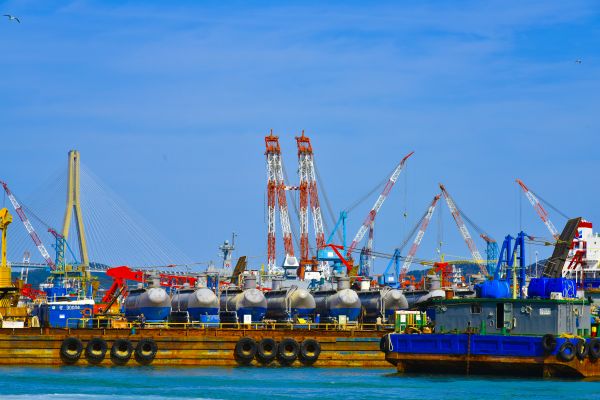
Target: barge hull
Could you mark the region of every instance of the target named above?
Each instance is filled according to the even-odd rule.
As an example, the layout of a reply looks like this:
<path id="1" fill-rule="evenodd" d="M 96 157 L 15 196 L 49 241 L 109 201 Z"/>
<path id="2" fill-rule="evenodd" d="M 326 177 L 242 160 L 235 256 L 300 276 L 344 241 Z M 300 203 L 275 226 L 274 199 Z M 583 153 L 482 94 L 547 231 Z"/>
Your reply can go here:
<path id="1" fill-rule="evenodd" d="M 85 365 L 92 364 L 85 358 L 85 347 L 92 338 L 101 338 L 107 343 L 107 351 L 104 360 L 97 365 L 113 366 L 110 356 L 110 350 L 116 339 L 127 339 L 134 347 L 144 338 L 152 339 L 157 345 L 157 353 L 151 365 L 156 366 L 237 366 L 233 351 L 237 343 L 243 337 L 252 338 L 257 342 L 264 338 L 272 338 L 279 342 L 285 338 L 292 338 L 299 344 L 306 339 L 314 339 L 321 345 L 321 352 L 314 366 L 321 367 L 385 367 L 389 365 L 379 347 L 380 338 L 385 331 L 323 330 L 270 330 L 205 328 L 207 329 L 138 329 L 135 334 L 126 329 L 76 329 L 27 328 L 23 329 L 0 329 L 0 365 L 65 365 L 59 352 L 65 338 L 74 337 L 81 341 L 84 349 L 76 365 Z M 131 366 L 139 365 L 133 355 L 126 365 Z M 300 366 L 300 361 L 296 360 L 293 365 Z M 259 365 L 255 359 L 251 365 Z"/>
<path id="2" fill-rule="evenodd" d="M 506 357 L 475 355 L 467 356 L 463 355 L 413 354 L 389 353 L 386 357 L 387 361 L 396 366 L 398 372 L 415 373 L 426 373 L 480 375 L 532 376 L 541 377 L 564 377 L 587 378 L 600 376 L 600 362 L 587 359 L 568 362 L 541 357 Z"/>

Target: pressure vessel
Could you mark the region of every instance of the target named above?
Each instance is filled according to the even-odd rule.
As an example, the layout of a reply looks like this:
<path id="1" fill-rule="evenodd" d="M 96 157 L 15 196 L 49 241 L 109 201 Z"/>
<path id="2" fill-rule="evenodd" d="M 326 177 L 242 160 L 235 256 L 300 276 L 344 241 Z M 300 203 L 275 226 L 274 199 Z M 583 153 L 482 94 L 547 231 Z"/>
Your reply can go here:
<path id="1" fill-rule="evenodd" d="M 187 311 L 191 321 L 199 321 L 202 315 L 214 316 L 219 314 L 219 299 L 213 291 L 207 288 L 199 288 L 197 289 L 192 289 L 182 290 L 173 296 L 171 303 L 173 311 Z"/>
<path id="2" fill-rule="evenodd" d="M 146 321 L 150 322 L 155 321 L 163 321 L 167 319 L 171 310 L 171 301 L 164 288 L 158 287 L 152 287 L 150 288 L 143 288 L 132 290 L 125 301 L 124 305 L 125 317 L 130 321 L 136 320 L 143 313 Z"/>
<path id="3" fill-rule="evenodd" d="M 267 302 L 263 293 L 259 290 L 255 288 L 242 290 L 236 289 L 225 290 L 221 293 L 220 304 L 220 309 L 221 313 L 228 314 L 235 313 L 240 322 L 244 322 L 244 315 L 250 315 L 252 322 L 262 321 L 265 315 L 267 308 Z"/>
<path id="4" fill-rule="evenodd" d="M 343 289 L 338 291 L 333 290 L 327 291 L 318 291 L 313 293 L 316 305 L 316 311 L 320 316 L 322 320 L 338 320 L 340 316 L 346 316 L 348 321 L 356 321 L 360 315 L 361 309 L 361 302 L 356 292 L 350 289 Z"/>
<path id="5" fill-rule="evenodd" d="M 392 321 L 396 311 L 408 309 L 408 301 L 401 291 L 396 289 L 383 288 L 374 290 L 357 292 L 361 302 L 362 312 L 362 320 L 366 323 L 373 323 L 377 321 L 377 318 L 382 317 L 386 321 Z"/>
<path id="6" fill-rule="evenodd" d="M 265 293 L 267 304 L 266 318 L 281 321 L 293 319 L 296 317 L 312 319 L 315 312 L 316 304 L 313 295 L 305 289 L 293 286 L 289 288 L 273 290 Z"/>

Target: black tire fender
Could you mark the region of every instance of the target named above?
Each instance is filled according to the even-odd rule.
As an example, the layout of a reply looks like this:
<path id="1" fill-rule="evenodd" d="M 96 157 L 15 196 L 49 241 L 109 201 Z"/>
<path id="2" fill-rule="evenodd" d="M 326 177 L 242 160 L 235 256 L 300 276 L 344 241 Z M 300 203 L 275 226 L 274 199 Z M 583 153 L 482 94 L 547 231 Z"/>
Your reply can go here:
<path id="1" fill-rule="evenodd" d="M 130 360 L 133 350 L 133 345 L 129 340 L 125 339 L 116 339 L 113 344 L 111 348 L 110 354 L 111 360 L 115 365 L 125 365 Z"/>
<path id="2" fill-rule="evenodd" d="M 284 366 L 288 366 L 292 364 L 297 358 L 300 350 L 300 346 L 298 344 L 294 339 L 290 338 L 284 338 L 279 344 L 277 354 L 277 358 L 280 364 Z"/>
<path id="3" fill-rule="evenodd" d="M 60 352 L 60 356 L 65 364 L 72 364 L 76 363 L 79 359 L 82 353 L 83 349 L 83 345 L 80 339 L 73 337 L 69 337 L 64 339 L 61 345 Z"/>
<path id="4" fill-rule="evenodd" d="M 557 345 L 557 342 L 555 336 L 551 334 L 545 334 L 542 338 L 542 340 L 541 344 L 545 354 L 551 354 L 555 349 Z"/>
<path id="5" fill-rule="evenodd" d="M 579 360 L 583 360 L 584 359 L 588 356 L 589 352 L 589 343 L 584 339 L 578 339 L 575 345 L 576 349 L 576 355 Z"/>
<path id="6" fill-rule="evenodd" d="M 143 365 L 147 365 L 151 364 L 155 357 L 158 350 L 158 347 L 154 340 L 150 338 L 142 338 L 137 344 L 135 348 L 134 355 L 135 359 L 139 364 Z"/>
<path id="7" fill-rule="evenodd" d="M 257 350 L 257 345 L 255 340 L 249 337 L 242 337 L 236 344 L 234 351 L 234 356 L 237 362 L 241 365 L 249 365 L 255 357 Z"/>
<path id="8" fill-rule="evenodd" d="M 299 359 L 301 363 L 308 366 L 314 364 L 318 359 L 321 352 L 321 347 L 318 341 L 314 339 L 305 339 L 300 346 L 299 355 Z"/>
<path id="9" fill-rule="evenodd" d="M 274 339 L 270 338 L 263 338 L 257 345 L 256 358 L 260 363 L 266 365 L 272 362 L 276 359 L 277 355 L 278 345 Z"/>
<path id="10" fill-rule="evenodd" d="M 575 357 L 576 350 L 575 346 L 572 342 L 568 341 L 565 341 L 559 348 L 557 356 L 560 360 L 567 362 L 568 362 L 572 361 Z"/>
<path id="11" fill-rule="evenodd" d="M 588 345 L 588 350 L 590 359 L 594 360 L 598 360 L 600 357 L 600 341 L 598 338 L 595 338 L 591 339 Z"/>
<path id="12" fill-rule="evenodd" d="M 101 338 L 92 338 L 87 344 L 85 350 L 85 356 L 88 362 L 92 364 L 100 364 L 104 360 L 107 350 L 107 344 L 105 340 Z"/>
<path id="13" fill-rule="evenodd" d="M 380 350 L 381 351 L 386 354 L 387 354 L 390 352 L 389 347 L 389 334 L 385 334 L 387 335 L 382 336 L 380 340 L 379 346 Z"/>

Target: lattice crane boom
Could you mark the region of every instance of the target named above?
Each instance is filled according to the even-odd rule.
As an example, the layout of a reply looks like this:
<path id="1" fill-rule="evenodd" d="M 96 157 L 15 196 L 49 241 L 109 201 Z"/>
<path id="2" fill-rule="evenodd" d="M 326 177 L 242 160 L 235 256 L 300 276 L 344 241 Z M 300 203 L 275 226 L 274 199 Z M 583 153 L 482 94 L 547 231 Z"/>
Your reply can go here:
<path id="1" fill-rule="evenodd" d="M 272 130 L 269 135 L 265 137 L 268 179 L 267 192 L 268 190 L 268 233 L 267 244 L 268 252 L 268 267 L 270 272 L 277 271 L 276 255 L 275 222 L 276 202 L 279 207 L 280 221 L 283 235 L 284 247 L 286 254 L 286 263 L 297 264 L 293 248 L 291 227 L 286 197 L 286 186 L 284 180 L 283 168 L 281 156 L 281 149 L 279 143 L 278 137 L 273 135 Z"/>
<path id="2" fill-rule="evenodd" d="M 400 271 L 400 279 L 397 281 L 400 283 L 403 281 L 408 271 L 427 229 L 433 214 L 435 210 L 436 205 L 442 195 L 436 195 L 432 201 L 422 221 L 418 232 L 415 238 L 407 256 L 404 261 Z"/>
<path id="3" fill-rule="evenodd" d="M 549 215 L 538 199 L 524 183 L 519 179 L 515 179 L 524 192 L 527 198 L 536 211 L 539 216 L 542 220 L 548 229 L 555 240 L 559 240 L 560 234 L 552 222 L 549 218 Z"/>
<path id="4" fill-rule="evenodd" d="M 301 136 L 296 137 L 298 153 L 300 184 L 299 188 L 300 192 L 300 228 L 301 260 L 308 260 L 309 256 L 308 231 L 308 207 L 309 201 L 313 220 L 313 224 L 317 249 L 322 249 L 325 245 L 324 228 L 323 219 L 318 194 L 316 175 L 314 163 L 314 154 L 310 140 L 302 130 Z"/>
<path id="5" fill-rule="evenodd" d="M 0 181 L 0 183 L 3 187 L 15 211 L 19 217 L 40 253 L 51 270 L 55 270 L 56 266 L 49 253 L 39 237 L 33 226 L 26 215 L 22 207 L 10 190 L 6 182 Z"/>
<path id="6" fill-rule="evenodd" d="M 460 232 L 470 251 L 473 259 L 475 263 L 479 265 L 482 274 L 486 275 L 488 274 L 486 266 L 483 263 L 483 259 L 475 244 L 469 231 L 461 216 L 459 211 L 454 201 L 447 191 L 443 184 L 440 183 L 439 186 L 445 199 L 449 209 L 458 227 Z"/>
<path id="7" fill-rule="evenodd" d="M 365 234 L 370 228 L 377 214 L 397 180 L 404 167 L 407 159 L 413 155 L 414 151 L 406 155 L 400 162 L 393 172 L 381 193 L 355 236 L 351 244 L 346 251 L 346 257 L 350 258 L 352 253 L 356 248 L 359 242 L 363 239 Z"/>

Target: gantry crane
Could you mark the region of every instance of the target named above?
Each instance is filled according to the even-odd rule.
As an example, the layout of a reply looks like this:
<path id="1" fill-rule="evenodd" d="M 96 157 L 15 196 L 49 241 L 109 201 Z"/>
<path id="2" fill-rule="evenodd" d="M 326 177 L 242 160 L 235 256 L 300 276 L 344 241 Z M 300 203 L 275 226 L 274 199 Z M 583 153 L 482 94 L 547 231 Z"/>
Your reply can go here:
<path id="1" fill-rule="evenodd" d="M 268 261 L 268 270 L 270 274 L 279 272 L 276 259 L 275 216 L 277 203 L 279 207 L 280 221 L 283 234 L 284 247 L 286 254 L 284 262 L 284 268 L 292 268 L 296 269 L 299 265 L 298 261 L 294 254 L 290 221 L 286 197 L 286 186 L 285 186 L 281 153 L 278 137 L 273 135 L 272 129 L 270 134 L 265 137 L 267 167 L 268 177 L 267 191 L 268 195 L 268 232 L 267 239 Z"/>

